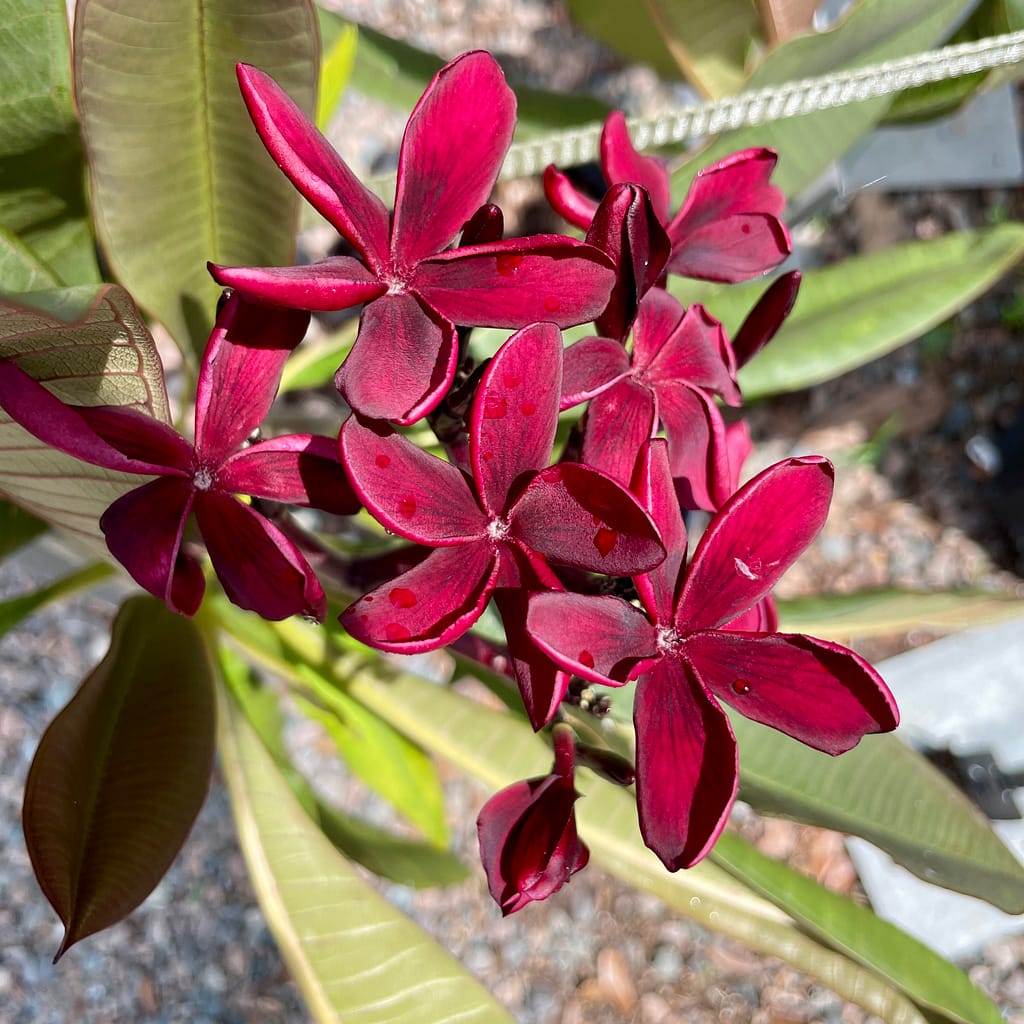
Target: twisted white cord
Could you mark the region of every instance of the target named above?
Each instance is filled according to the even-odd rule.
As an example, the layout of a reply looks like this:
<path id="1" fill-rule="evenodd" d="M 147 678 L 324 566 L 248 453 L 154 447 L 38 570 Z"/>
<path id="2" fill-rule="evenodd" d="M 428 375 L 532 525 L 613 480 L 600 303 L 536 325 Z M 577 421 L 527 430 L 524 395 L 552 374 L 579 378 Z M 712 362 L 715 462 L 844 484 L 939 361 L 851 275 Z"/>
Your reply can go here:
<path id="1" fill-rule="evenodd" d="M 869 66 L 781 84 L 693 106 L 653 118 L 632 118 L 627 121 L 634 144 L 640 150 L 833 108 L 893 94 L 905 89 L 1024 62 L 1024 30 L 951 46 Z M 565 167 L 590 162 L 597 157 L 602 125 L 591 124 L 511 146 L 501 172 L 502 179 L 535 175 L 552 163 Z"/>

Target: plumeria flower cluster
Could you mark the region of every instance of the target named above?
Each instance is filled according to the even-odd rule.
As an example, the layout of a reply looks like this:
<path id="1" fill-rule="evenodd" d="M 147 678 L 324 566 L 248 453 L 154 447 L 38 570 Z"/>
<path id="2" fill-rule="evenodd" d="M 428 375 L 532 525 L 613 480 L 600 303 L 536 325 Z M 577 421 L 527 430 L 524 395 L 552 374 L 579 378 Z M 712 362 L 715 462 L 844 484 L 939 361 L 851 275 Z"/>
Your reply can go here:
<path id="1" fill-rule="evenodd" d="M 487 204 L 515 126 L 515 98 L 490 55 L 473 51 L 438 72 L 413 112 L 402 142 L 393 212 L 365 187 L 278 84 L 255 67 L 237 67 L 242 94 L 260 139 L 297 189 L 338 231 L 355 253 L 294 267 L 209 267 L 229 290 L 200 368 L 192 440 L 133 411 L 65 406 L 11 361 L 0 363 L 0 406 L 37 438 L 82 460 L 148 478 L 106 510 L 100 524 L 111 550 L 140 585 L 185 616 L 198 611 L 205 580 L 193 540 L 200 538 L 229 599 L 268 618 L 325 615 L 325 593 L 303 550 L 303 536 L 273 512 L 279 502 L 350 515 L 361 508 L 406 544 L 382 561 L 348 562 L 348 582 L 370 587 L 340 614 L 350 635 L 377 650 L 407 655 L 454 645 L 508 672 L 536 730 L 551 728 L 555 762 L 549 775 L 516 783 L 489 800 L 478 817 L 480 850 L 492 895 L 506 914 L 553 893 L 589 859 L 574 819 L 576 764 L 598 764 L 604 754 L 579 746 L 561 711 L 578 681 L 616 687 L 635 682 L 636 790 L 643 838 L 671 871 L 704 857 L 723 827 L 738 787 L 736 743 L 723 704 L 832 755 L 850 749 L 864 734 L 894 729 L 898 714 L 884 682 L 859 656 L 832 643 L 778 632 L 771 588 L 819 532 L 828 511 L 834 470 L 822 457 L 789 458 L 739 486 L 750 433 L 721 407 L 742 404 L 736 371 L 772 338 L 797 298 L 799 273 L 784 274 L 767 290 L 733 339 L 700 304 L 685 308 L 665 289 L 669 274 L 729 283 L 763 275 L 789 255 L 781 192 L 769 182 L 776 155 L 762 148 L 737 153 L 699 173 L 678 213 L 671 214 L 667 168 L 633 149 L 621 114 L 610 115 L 601 142 L 605 195 L 585 196 L 555 167 L 544 176 L 549 201 L 585 238 L 552 234 L 504 239 L 500 210 Z M 285 360 L 303 337 L 311 312 L 359 307 L 358 338 L 334 379 L 349 411 L 335 438 L 299 435 L 253 440 L 273 402 Z M 474 368 L 467 344 L 473 326 L 512 331 L 493 358 Z M 506 633 L 501 649 L 470 632 L 492 602 Z M 444 458 L 418 447 L 401 428 L 424 420 L 434 428 Z M 699 509 L 713 514 L 688 564 L 686 514 Z M 585 407 L 563 452 L 556 453 L 560 412 Z M 588 323 L 595 333 L 565 348 L 561 329 Z M 633 784 L 630 764 L 615 778 Z"/>

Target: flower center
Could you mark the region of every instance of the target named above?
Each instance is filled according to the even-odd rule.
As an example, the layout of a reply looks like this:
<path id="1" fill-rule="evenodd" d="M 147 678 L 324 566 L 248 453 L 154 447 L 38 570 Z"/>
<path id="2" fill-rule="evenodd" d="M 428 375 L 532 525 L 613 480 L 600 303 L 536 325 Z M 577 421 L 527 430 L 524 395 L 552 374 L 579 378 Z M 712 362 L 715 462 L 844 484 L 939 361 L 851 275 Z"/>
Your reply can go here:
<path id="1" fill-rule="evenodd" d="M 658 652 L 663 655 L 675 653 L 679 649 L 683 642 L 683 638 L 674 628 L 666 626 L 658 626 L 656 644 Z"/>
<path id="2" fill-rule="evenodd" d="M 504 541 L 508 534 L 510 527 L 508 522 L 494 517 L 488 524 L 487 529 L 487 535 L 492 542 L 497 543 Z"/>
<path id="3" fill-rule="evenodd" d="M 203 491 L 208 491 L 212 487 L 214 480 L 213 472 L 206 466 L 198 466 L 194 473 L 192 482 L 196 490 Z"/>

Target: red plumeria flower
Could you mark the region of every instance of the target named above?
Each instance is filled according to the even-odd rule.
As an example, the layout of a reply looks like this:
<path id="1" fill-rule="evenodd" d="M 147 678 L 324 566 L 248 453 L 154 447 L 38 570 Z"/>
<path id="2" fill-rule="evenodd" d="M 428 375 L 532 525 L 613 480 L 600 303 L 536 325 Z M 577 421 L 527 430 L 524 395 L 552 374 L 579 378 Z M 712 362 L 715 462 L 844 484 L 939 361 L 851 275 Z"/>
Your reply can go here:
<path id="1" fill-rule="evenodd" d="M 725 425 L 713 395 L 721 395 L 731 406 L 740 404 L 740 393 L 735 377 L 735 360 L 721 324 L 697 304 L 686 309 L 666 291 L 657 288 L 645 295 L 634 323 L 632 355 L 618 340 L 597 337 L 580 340 L 566 350 L 561 405 L 564 410 L 589 399 L 582 444 L 582 460 L 628 484 L 641 447 L 662 427 L 668 440 L 673 475 L 679 478 L 686 507 L 716 509 L 731 493 L 731 475 Z"/>
<path id="2" fill-rule="evenodd" d="M 479 848 L 491 895 L 506 917 L 530 903 L 546 899 L 570 880 L 571 875 L 583 868 L 589 860 L 589 850 L 578 837 L 574 809 L 575 801 L 579 796 L 574 787 L 574 733 L 567 725 L 556 725 L 553 731 L 554 763 L 550 775 L 522 781 L 500 791 L 486 802 L 477 819 Z"/>
<path id="3" fill-rule="evenodd" d="M 309 266 L 278 268 L 209 268 L 216 280 L 264 303 L 310 310 L 339 310 L 366 302 L 356 343 L 335 379 L 351 407 L 365 417 L 411 423 L 434 409 L 452 382 L 458 354 L 455 325 L 518 328 L 541 319 L 567 326 L 586 322 L 604 310 L 614 278 L 607 257 L 596 249 L 556 234 L 492 241 L 451 249 L 447 247 L 490 194 L 512 137 L 516 100 L 491 55 L 474 51 L 451 62 L 434 77 L 409 119 L 400 153 L 394 215 L 360 181 L 277 83 L 255 68 L 239 64 L 238 77 L 246 105 L 265 146 L 294 185 L 358 252 L 358 258 L 338 255 Z"/>
<path id="4" fill-rule="evenodd" d="M 805 636 L 774 633 L 764 600 L 775 583 L 814 538 L 825 521 L 833 487 L 833 466 L 821 457 L 791 458 L 771 467 L 742 487 L 711 521 L 687 569 L 685 565 L 686 538 L 663 441 L 654 440 L 640 459 L 634 485 L 660 528 L 669 554 L 659 568 L 635 579 L 642 609 L 617 598 L 557 593 L 532 595 L 526 628 L 537 644 L 565 669 L 596 683 L 619 685 L 638 676 L 634 710 L 637 745 L 637 796 L 641 830 L 646 842 L 671 871 L 693 865 L 708 852 L 723 827 L 737 788 L 737 747 L 722 703 L 833 756 L 853 747 L 864 734 L 892 730 L 898 723 L 897 706 L 881 678 L 862 658 L 839 645 Z"/>
<path id="5" fill-rule="evenodd" d="M 75 407 L 64 404 L 12 363 L 0 361 L 0 405 L 21 426 L 52 447 L 97 466 L 157 478 L 115 500 L 99 521 L 109 548 L 140 586 L 183 615 L 193 616 L 201 602 L 206 584 L 199 563 L 181 549 L 185 525 L 193 512 L 220 581 L 232 602 L 272 620 L 300 613 L 322 620 L 326 606 L 323 590 L 304 557 L 280 529 L 234 496 L 241 494 L 350 514 L 359 508 L 345 479 L 332 438 L 293 434 L 242 447 L 267 414 L 276 393 L 285 360 L 304 335 L 309 313 L 253 307 L 236 294 L 224 305 L 208 343 L 197 382 L 194 445 L 165 424 L 134 410 L 114 407 Z"/>
<path id="6" fill-rule="evenodd" d="M 627 181 L 643 186 L 649 194 L 658 218 L 665 227 L 673 248 L 667 272 L 693 278 L 732 283 L 755 277 L 777 265 L 793 251 L 787 230 L 779 219 L 786 203 L 782 192 L 768 181 L 778 159 L 775 152 L 766 148 L 753 148 L 737 152 L 698 172 L 680 210 L 672 217 L 670 179 L 664 161 L 640 155 L 631 144 L 623 113 L 614 111 L 606 120 L 601 141 L 601 165 L 608 185 Z M 550 165 L 545 172 L 544 186 L 549 202 L 564 218 L 582 230 L 590 228 L 598 203 L 576 190 L 566 176 Z"/>
<path id="7" fill-rule="evenodd" d="M 470 413 L 470 480 L 457 466 L 426 453 L 383 424 L 350 418 L 341 430 L 341 455 L 356 492 L 375 518 L 394 533 L 435 550 L 418 565 L 356 601 L 340 618 L 353 637 L 386 652 L 413 653 L 432 650 L 456 640 L 479 618 L 493 593 L 503 619 L 516 677 L 535 728 L 548 721 L 564 694 L 569 678 L 538 652 L 525 636 L 526 591 L 560 586 L 546 560 L 592 572 L 626 576 L 655 566 L 665 554 L 650 516 L 624 487 L 592 468 L 569 463 L 548 466 L 556 432 L 563 351 L 560 333 L 553 324 L 535 324 L 516 333 L 500 349 L 482 376 Z"/>

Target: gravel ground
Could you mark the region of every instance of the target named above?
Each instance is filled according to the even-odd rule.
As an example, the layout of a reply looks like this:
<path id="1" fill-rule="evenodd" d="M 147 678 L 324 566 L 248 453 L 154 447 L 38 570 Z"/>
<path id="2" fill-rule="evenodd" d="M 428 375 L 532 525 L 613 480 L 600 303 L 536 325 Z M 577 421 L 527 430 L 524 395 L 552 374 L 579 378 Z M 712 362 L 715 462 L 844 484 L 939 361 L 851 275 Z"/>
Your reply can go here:
<path id="1" fill-rule="evenodd" d="M 136 1022 L 300 1022 L 309 1019 L 256 909 L 219 778 L 188 843 L 154 895 L 127 921 L 73 948 L 56 968 L 50 963 L 62 930 L 33 881 L 18 823 L 24 776 L 43 729 L 105 647 L 114 601 L 88 594 L 34 616 L 0 642 L 0 1021 L 117 1024 Z M 796 450 L 828 453 L 840 464 L 834 512 L 821 538 L 784 584 L 790 594 L 892 585 L 940 588 L 967 585 L 1020 594 L 1020 557 L 998 512 L 1002 500 L 977 474 L 965 452 L 971 437 L 1000 438 L 1024 404 L 1024 349 L 1004 312 L 1016 300 L 1011 286 L 960 318 L 951 330 L 813 392 L 776 400 L 751 411 L 761 465 Z M 775 1024 L 864 1021 L 865 1014 L 789 968 L 672 916 L 661 904 L 590 867 L 550 901 L 503 920 L 488 898 L 476 857 L 472 824 L 486 792 L 451 777 L 446 784 L 456 849 L 474 869 L 468 882 L 442 891 L 417 892 L 387 884 L 385 894 L 442 940 L 523 1024 L 666 1024 L 723 1021 Z M 337 1 L 339 11 L 448 56 L 477 45 L 492 48 L 511 76 L 569 90 L 588 84 L 610 102 L 643 113 L 673 98 L 643 69 L 622 67 L 602 49 L 572 31 L 558 4 L 534 0 L 412 2 Z M 833 217 L 820 251 L 824 260 L 904 237 L 982 221 L 999 203 L 1020 217 L 1020 197 L 1013 193 L 861 199 Z M 740 808 L 735 824 L 767 852 L 782 857 L 840 891 L 854 891 L 857 879 L 839 840 L 830 833 L 759 819 Z M 335 126 L 346 155 L 367 169 L 384 170 L 402 126 L 353 96 Z M 1011 1021 L 1024 1022 L 1024 938 L 995 942 L 968 964 L 972 977 L 995 997 Z M 325 792 L 348 804 L 366 801 L 312 726 L 299 723 L 290 737 L 306 769 Z M 25 591 L 46 578 L 45 560 L 31 552 L 0 565 L 0 598 Z M 867 652 L 877 658 L 931 638 L 914 633 L 875 643 Z M 904 420 L 883 431 L 896 411 Z"/>

